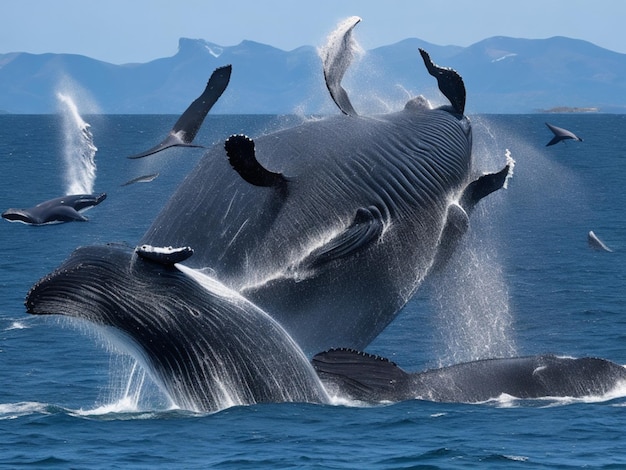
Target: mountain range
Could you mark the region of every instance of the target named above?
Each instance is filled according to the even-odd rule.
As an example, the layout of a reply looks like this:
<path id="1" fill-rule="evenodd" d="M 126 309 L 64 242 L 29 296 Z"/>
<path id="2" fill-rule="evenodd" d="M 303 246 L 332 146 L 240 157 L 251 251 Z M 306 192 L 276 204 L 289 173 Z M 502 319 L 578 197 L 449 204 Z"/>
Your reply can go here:
<path id="1" fill-rule="evenodd" d="M 32 54 L 19 52 L 0 54 L 0 108 L 1 112 L 38 114 L 58 112 L 57 91 L 87 97 L 99 114 L 179 114 L 201 93 L 211 72 L 221 65 L 232 64 L 233 72 L 229 86 L 211 113 L 238 114 L 287 114 L 291 113 L 324 114 L 337 112 L 324 85 L 321 61 L 316 48 L 309 45 L 286 51 L 252 41 L 244 41 L 235 46 L 224 47 L 201 39 L 180 38 L 176 55 L 147 62 L 117 65 L 74 54 Z M 590 111 L 626 113 L 626 55 L 607 50 L 585 41 L 562 37 L 543 39 L 524 39 L 505 37 L 491 37 L 467 47 L 435 45 L 413 38 L 358 54 L 343 81 L 355 107 L 361 113 L 384 112 L 401 107 L 409 97 L 421 94 L 436 104 L 445 103 L 445 98 L 437 91 L 436 82 L 426 71 L 418 51 L 420 47 L 426 49 L 436 63 L 456 69 L 463 77 L 467 91 L 467 113 L 530 113 L 540 111 Z"/>

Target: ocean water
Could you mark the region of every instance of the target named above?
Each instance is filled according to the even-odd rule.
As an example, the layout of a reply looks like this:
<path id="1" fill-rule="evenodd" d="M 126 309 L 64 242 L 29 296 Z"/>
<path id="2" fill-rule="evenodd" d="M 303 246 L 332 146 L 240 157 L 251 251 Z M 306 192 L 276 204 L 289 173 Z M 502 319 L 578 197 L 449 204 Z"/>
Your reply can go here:
<path id="1" fill-rule="evenodd" d="M 85 117 L 97 148 L 94 192 L 108 192 L 107 200 L 87 213 L 90 222 L 34 227 L 0 221 L 0 468 L 476 468 L 626 468 L 626 387 L 609 396 L 584 399 L 520 400 L 505 397 L 482 404 L 439 404 L 417 400 L 381 406 L 286 404 L 268 404 L 230 408 L 214 414 L 198 414 L 170 408 L 158 390 L 128 358 L 116 355 L 90 327 L 70 327 L 62 320 L 28 316 L 22 302 L 31 285 L 60 264 L 77 246 L 113 242 L 136 244 L 171 193 L 202 155 L 201 149 L 175 149 L 142 161 L 124 158 L 157 142 L 170 128 L 177 116 L 91 116 Z M 499 170 L 508 148 L 517 165 L 507 188 L 482 201 L 471 219 L 471 231 L 446 274 L 424 286 L 393 323 L 366 350 L 389 358 L 410 371 L 484 357 L 553 353 L 572 356 L 598 356 L 626 365 L 626 132 L 626 115 L 557 114 L 473 116 L 475 155 L 481 170 Z M 0 209 L 30 206 L 65 193 L 66 132 L 60 116 L 0 115 Z M 253 136 L 299 122 L 296 116 L 209 116 L 197 140 L 209 145 L 241 131 Z M 574 131 L 585 140 L 545 147 L 551 136 L 543 121 Z M 587 234 L 592 229 L 614 252 L 595 252 L 587 246 Z M 159 172 L 154 182 L 120 186 L 131 178 Z"/>

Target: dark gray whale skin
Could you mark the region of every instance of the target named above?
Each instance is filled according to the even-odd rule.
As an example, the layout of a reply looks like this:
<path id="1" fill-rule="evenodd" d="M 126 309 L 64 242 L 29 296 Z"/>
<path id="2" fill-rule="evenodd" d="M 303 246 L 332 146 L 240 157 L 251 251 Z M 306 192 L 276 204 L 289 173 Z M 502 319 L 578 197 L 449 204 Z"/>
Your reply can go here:
<path id="1" fill-rule="evenodd" d="M 128 157 L 132 159 L 144 158 L 172 147 L 201 147 L 203 146 L 192 144 L 205 118 L 210 110 L 225 90 L 229 82 L 231 73 L 231 65 L 216 68 L 210 77 L 202 94 L 192 102 L 175 123 L 173 127 L 164 140 L 157 145 L 147 150 Z M 131 180 L 129 184 L 136 180 Z"/>
<path id="2" fill-rule="evenodd" d="M 554 145 L 560 142 L 564 142 L 567 140 L 573 140 L 582 142 L 584 140 L 579 137 L 569 130 L 552 125 L 546 122 L 546 126 L 551 130 L 554 135 L 554 137 L 545 145 L 548 146 Z"/>
<path id="3" fill-rule="evenodd" d="M 421 97 L 409 101 L 403 110 L 391 114 L 368 116 L 336 115 L 254 139 L 255 166 L 267 168 L 276 184 L 265 186 L 253 185 L 231 168 L 223 144 L 211 148 L 184 181 L 139 242 L 157 246 L 191 246 L 196 254 L 188 262 L 191 267 L 210 269 L 217 278 L 261 307 L 285 327 L 299 345 L 309 354 L 340 345 L 362 348 L 378 335 L 408 301 L 431 269 L 447 224 L 460 229 L 450 231 L 458 238 L 467 227 L 468 208 L 453 204 L 476 176 L 471 157 L 472 140 L 470 120 L 449 106 L 431 110 Z M 447 220 L 450 206 L 455 220 Z"/>
<path id="4" fill-rule="evenodd" d="M 98 325 L 112 327 L 127 340 L 120 343 L 141 362 L 176 404 L 181 408 L 201 412 L 218 410 L 227 406 L 267 402 L 326 402 L 327 396 L 307 358 L 280 326 L 262 311 L 238 295 L 233 295 L 216 283 L 206 288 L 174 266 L 143 260 L 127 247 L 111 246 L 80 247 L 56 270 L 35 284 L 26 297 L 27 311 L 32 314 L 57 314 L 83 319 Z"/>
<path id="5" fill-rule="evenodd" d="M 106 197 L 105 193 L 99 194 L 90 194 L 68 195 L 45 201 L 33 207 L 24 209 L 8 209 L 2 213 L 2 217 L 7 220 L 13 222 L 19 222 L 31 225 L 40 225 L 76 221 L 87 221 L 88 219 L 80 213 L 102 202 Z"/>
<path id="6" fill-rule="evenodd" d="M 323 383 L 335 392 L 352 399 L 370 403 L 391 402 L 418 399 L 440 402 L 452 402 L 475 403 L 495 399 L 504 394 L 523 399 L 532 399 L 548 397 L 574 397 L 601 396 L 611 391 L 621 384 L 626 384 L 626 368 L 605 359 L 588 357 L 578 358 L 560 357 L 553 355 L 543 355 L 479 360 L 422 372 L 408 373 L 387 359 L 348 349 L 335 349 L 314 356 L 312 362 Z"/>

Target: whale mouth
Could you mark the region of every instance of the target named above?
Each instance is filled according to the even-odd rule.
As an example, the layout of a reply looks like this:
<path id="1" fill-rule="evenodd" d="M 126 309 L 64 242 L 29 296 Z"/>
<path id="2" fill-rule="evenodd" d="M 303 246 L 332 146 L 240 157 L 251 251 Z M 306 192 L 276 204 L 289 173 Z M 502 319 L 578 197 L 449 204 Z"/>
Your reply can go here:
<path id="1" fill-rule="evenodd" d="M 27 215 L 22 211 L 18 209 L 10 208 L 5 211 L 1 214 L 2 218 L 10 222 L 14 222 L 27 223 Z"/>

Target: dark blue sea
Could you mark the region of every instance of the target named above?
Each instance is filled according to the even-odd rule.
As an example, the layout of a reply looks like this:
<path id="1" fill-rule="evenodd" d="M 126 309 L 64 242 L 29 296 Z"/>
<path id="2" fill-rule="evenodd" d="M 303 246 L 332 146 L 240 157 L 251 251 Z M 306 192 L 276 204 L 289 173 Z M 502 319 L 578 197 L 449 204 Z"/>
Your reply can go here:
<path id="1" fill-rule="evenodd" d="M 418 400 L 380 406 L 289 404 L 268 404 L 229 408 L 213 414 L 199 414 L 168 408 L 156 386 L 135 369 L 132 359 L 116 355 L 89 327 L 71 328 L 58 319 L 28 316 L 22 302 L 32 284 L 59 265 L 77 246 L 113 242 L 136 244 L 178 184 L 200 158 L 201 149 L 176 149 L 138 161 L 125 158 L 156 143 L 168 132 L 177 116 L 126 116 L 86 115 L 97 149 L 94 191 L 108 193 L 106 201 L 86 213 L 90 221 L 36 227 L 0 221 L 0 468 L 312 468 L 347 469 L 468 468 L 626 468 L 626 387 L 607 396 L 578 399 L 519 400 L 509 396 L 481 404 L 437 404 Z M 508 148 L 517 165 L 507 188 L 482 201 L 472 217 L 470 232 L 446 275 L 425 285 L 395 320 L 367 349 L 413 371 L 484 357 L 553 353 L 570 356 L 598 356 L 626 365 L 626 116 L 594 114 L 474 115 L 474 152 L 480 168 L 490 172 L 502 167 Z M 31 206 L 65 193 L 63 154 L 68 142 L 59 116 L 1 115 L 0 120 L 0 209 Z M 206 144 L 216 143 L 233 133 L 260 134 L 297 123 L 298 116 L 209 116 L 196 140 Z M 546 147 L 551 135 L 544 121 L 573 130 L 585 140 Z M 614 252 L 597 252 L 588 247 L 587 234 L 592 229 Z M 159 172 L 154 182 L 120 186 L 134 177 Z"/>

